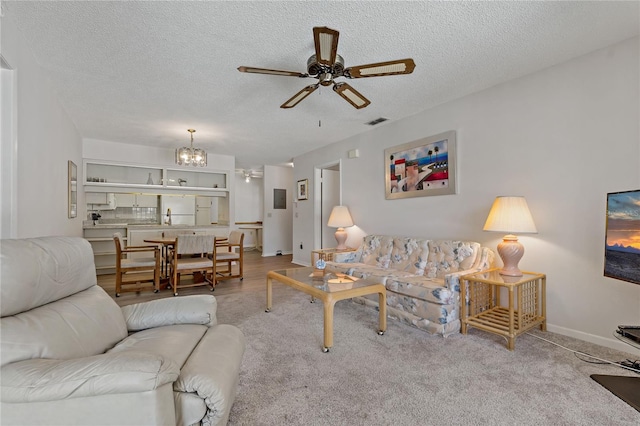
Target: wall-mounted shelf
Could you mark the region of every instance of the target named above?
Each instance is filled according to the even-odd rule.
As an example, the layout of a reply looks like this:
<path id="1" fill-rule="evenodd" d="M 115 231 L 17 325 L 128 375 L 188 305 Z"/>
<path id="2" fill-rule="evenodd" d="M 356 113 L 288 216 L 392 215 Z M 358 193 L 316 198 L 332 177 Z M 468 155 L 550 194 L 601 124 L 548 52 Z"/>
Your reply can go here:
<path id="1" fill-rule="evenodd" d="M 226 197 L 228 192 L 229 172 L 224 171 L 178 169 L 155 166 L 150 166 L 89 160 L 83 160 L 85 192 L 130 192 L 154 194 L 182 194 L 187 193 L 196 194 L 200 193 L 212 196 Z"/>

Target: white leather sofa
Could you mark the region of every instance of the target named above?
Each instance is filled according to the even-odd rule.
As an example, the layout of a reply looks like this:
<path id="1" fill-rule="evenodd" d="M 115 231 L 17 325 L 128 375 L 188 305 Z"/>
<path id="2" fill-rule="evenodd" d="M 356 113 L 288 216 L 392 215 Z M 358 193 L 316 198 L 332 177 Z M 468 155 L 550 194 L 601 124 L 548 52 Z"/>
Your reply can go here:
<path id="1" fill-rule="evenodd" d="M 216 324 L 216 299 L 212 295 L 173 297 L 120 308 L 97 283 L 91 246 L 83 238 L 61 237 L 45 237 L 19 240 L 2 240 L 0 244 L 0 310 L 1 409 L 0 420 L 1 425 L 225 425 L 236 394 L 240 367 L 245 348 L 244 336 L 238 327 Z"/>

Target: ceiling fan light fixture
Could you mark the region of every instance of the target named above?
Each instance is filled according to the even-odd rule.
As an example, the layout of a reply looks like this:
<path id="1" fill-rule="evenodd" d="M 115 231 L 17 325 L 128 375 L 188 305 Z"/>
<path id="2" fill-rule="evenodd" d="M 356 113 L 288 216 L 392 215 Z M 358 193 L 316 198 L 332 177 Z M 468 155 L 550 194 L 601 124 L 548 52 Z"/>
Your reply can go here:
<path id="1" fill-rule="evenodd" d="M 191 139 L 190 147 L 183 147 L 176 149 L 176 164 L 181 165 L 190 165 L 203 167 L 207 165 L 207 153 L 203 149 L 197 148 L 193 148 L 193 133 L 197 130 L 193 129 L 186 130 L 190 133 L 190 141 Z"/>
<path id="2" fill-rule="evenodd" d="M 334 85 L 334 91 L 338 93 L 343 98 L 357 109 L 364 108 L 370 104 L 370 101 L 348 84 L 344 83 L 339 83 Z"/>
<path id="3" fill-rule="evenodd" d="M 369 105 L 370 101 L 350 86 L 344 83 L 336 83 L 336 78 L 343 77 L 350 79 L 357 78 L 407 74 L 411 74 L 416 66 L 412 58 L 366 64 L 345 68 L 343 58 L 337 54 L 339 31 L 326 27 L 313 27 L 315 54 L 311 55 L 307 61 L 307 74 L 289 71 L 258 68 L 242 66 L 237 69 L 241 72 L 314 78 L 318 80 L 316 84 L 308 86 L 297 93 L 279 107 L 286 109 L 294 107 L 320 86 L 329 86 L 333 85 L 333 89 L 356 109 L 360 109 Z"/>
<path id="4" fill-rule="evenodd" d="M 295 106 L 304 99 L 310 94 L 315 91 L 318 86 L 317 84 L 315 85 L 311 85 L 304 88 L 288 100 L 283 104 L 282 103 L 281 108 L 291 108 Z"/>

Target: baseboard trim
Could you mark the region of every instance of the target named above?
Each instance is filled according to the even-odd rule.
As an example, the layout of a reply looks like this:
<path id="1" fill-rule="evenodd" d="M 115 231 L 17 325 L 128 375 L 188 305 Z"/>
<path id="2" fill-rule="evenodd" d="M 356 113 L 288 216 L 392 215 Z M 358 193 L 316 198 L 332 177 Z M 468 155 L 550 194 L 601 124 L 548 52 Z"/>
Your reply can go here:
<path id="1" fill-rule="evenodd" d="M 607 338 L 563 327 L 558 326 L 551 324 L 547 324 L 547 330 L 559 334 L 596 344 L 602 346 L 631 354 L 637 356 L 640 351 L 631 346 L 616 339 L 615 337 Z"/>
<path id="2" fill-rule="evenodd" d="M 275 252 L 262 252 L 262 257 L 267 257 L 279 255 Z M 280 254 L 285 255 L 290 255 L 294 252 L 290 251 L 284 251 Z"/>

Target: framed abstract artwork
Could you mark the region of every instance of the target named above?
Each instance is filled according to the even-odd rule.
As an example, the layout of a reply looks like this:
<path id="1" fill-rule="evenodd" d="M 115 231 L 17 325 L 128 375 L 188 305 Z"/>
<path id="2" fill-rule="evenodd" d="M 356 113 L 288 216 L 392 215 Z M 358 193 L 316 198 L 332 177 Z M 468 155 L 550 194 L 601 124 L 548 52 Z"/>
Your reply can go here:
<path id="1" fill-rule="evenodd" d="M 452 194 L 456 194 L 456 131 L 448 131 L 443 133 L 389 148 L 385 150 L 385 199 L 391 199 Z"/>
<path id="2" fill-rule="evenodd" d="M 640 284 L 640 236 L 640 189 L 631 191 L 607 193 L 606 234 L 604 276 L 634 283 Z"/>

